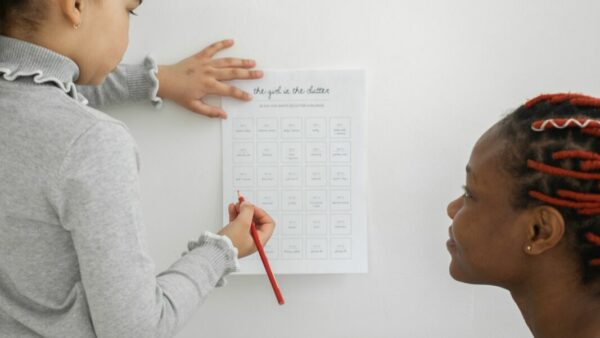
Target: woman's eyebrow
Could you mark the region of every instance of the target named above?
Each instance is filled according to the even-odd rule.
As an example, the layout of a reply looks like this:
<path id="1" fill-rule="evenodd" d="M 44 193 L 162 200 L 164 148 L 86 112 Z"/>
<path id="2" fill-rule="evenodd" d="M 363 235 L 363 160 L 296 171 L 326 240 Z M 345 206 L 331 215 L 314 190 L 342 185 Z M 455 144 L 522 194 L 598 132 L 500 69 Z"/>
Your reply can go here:
<path id="1" fill-rule="evenodd" d="M 466 169 L 467 176 L 471 177 L 475 182 L 476 180 L 476 178 L 470 166 L 468 165 L 467 164 Z"/>

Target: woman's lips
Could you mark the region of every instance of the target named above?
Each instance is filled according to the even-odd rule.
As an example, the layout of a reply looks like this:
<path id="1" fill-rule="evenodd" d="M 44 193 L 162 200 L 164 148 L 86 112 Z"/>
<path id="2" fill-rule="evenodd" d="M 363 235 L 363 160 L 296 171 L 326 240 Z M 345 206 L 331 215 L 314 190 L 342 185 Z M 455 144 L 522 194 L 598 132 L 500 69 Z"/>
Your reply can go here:
<path id="1" fill-rule="evenodd" d="M 450 226 L 448 230 L 449 235 L 449 239 L 447 240 L 446 245 L 448 249 L 449 250 L 453 250 L 456 248 L 456 244 L 453 238 L 451 228 Z"/>
<path id="2" fill-rule="evenodd" d="M 449 251 L 450 250 L 454 250 L 456 248 L 456 244 L 455 244 L 454 240 L 450 239 L 448 239 L 446 243 L 446 245 Z"/>

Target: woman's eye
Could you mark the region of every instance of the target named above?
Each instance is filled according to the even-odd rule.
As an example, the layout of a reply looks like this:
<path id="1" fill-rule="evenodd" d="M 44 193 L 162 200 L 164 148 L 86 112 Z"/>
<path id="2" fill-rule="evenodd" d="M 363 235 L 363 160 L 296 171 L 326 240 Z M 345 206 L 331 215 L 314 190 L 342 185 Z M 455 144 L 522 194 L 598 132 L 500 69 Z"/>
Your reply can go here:
<path id="1" fill-rule="evenodd" d="M 467 186 L 464 186 L 462 187 L 464 192 L 463 193 L 463 198 L 468 199 L 472 198 L 472 196 L 470 192 L 466 187 Z"/>

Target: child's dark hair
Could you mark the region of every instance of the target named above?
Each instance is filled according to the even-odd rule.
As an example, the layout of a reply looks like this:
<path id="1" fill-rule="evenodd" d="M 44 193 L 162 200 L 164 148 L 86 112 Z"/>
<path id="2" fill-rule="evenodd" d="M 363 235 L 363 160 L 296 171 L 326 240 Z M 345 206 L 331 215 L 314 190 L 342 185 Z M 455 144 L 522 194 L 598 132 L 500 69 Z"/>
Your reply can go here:
<path id="1" fill-rule="evenodd" d="M 503 136 L 508 143 L 503 157 L 505 169 L 514 178 L 513 193 L 513 207 L 520 209 L 544 204 L 556 207 L 563 216 L 566 224 L 566 238 L 580 256 L 584 284 L 600 282 L 600 99 L 577 94 L 555 94 L 553 95 L 542 95 L 528 102 L 502 120 L 499 124 Z"/>
<path id="2" fill-rule="evenodd" d="M 38 28 L 40 23 L 44 18 L 46 10 L 46 0 L 0 0 L 0 34 L 5 35 L 11 35 L 11 32 L 17 29 L 22 32 L 27 33 L 35 32 Z"/>

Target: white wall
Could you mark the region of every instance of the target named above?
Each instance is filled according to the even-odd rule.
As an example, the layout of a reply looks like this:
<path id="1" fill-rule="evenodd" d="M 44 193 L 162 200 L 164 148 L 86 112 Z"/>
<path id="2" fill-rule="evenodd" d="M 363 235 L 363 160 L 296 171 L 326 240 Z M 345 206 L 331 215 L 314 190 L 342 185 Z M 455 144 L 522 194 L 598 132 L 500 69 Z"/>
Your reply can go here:
<path id="1" fill-rule="evenodd" d="M 277 306 L 265 276 L 233 277 L 227 287 L 215 291 L 178 337 L 398 337 L 516 338 L 531 337 L 507 291 L 492 287 L 466 285 L 455 282 L 447 274 L 449 258 L 445 248 L 449 221 L 445 213 L 446 203 L 459 193 L 464 180 L 464 169 L 471 147 L 480 134 L 501 116 L 540 92 L 577 91 L 600 95 L 600 47 L 598 42 L 600 2 L 596 0 L 410 1 L 372 0 L 187 0 L 146 1 L 132 22 L 131 45 L 126 60 L 137 61 L 151 51 L 161 63 L 174 62 L 221 38 L 235 38 L 238 44 L 226 54 L 256 58 L 262 68 L 363 67 L 369 71 L 369 229 L 369 275 L 283 276 L 278 277 L 288 304 Z M 217 230 L 221 225 L 221 173 L 220 122 L 193 115 L 167 103 L 162 111 L 152 111 L 148 105 L 117 107 L 112 112 L 129 124 L 141 148 L 143 198 L 151 251 L 159 269 L 164 269 L 184 250 L 186 242 L 206 229 Z"/>

